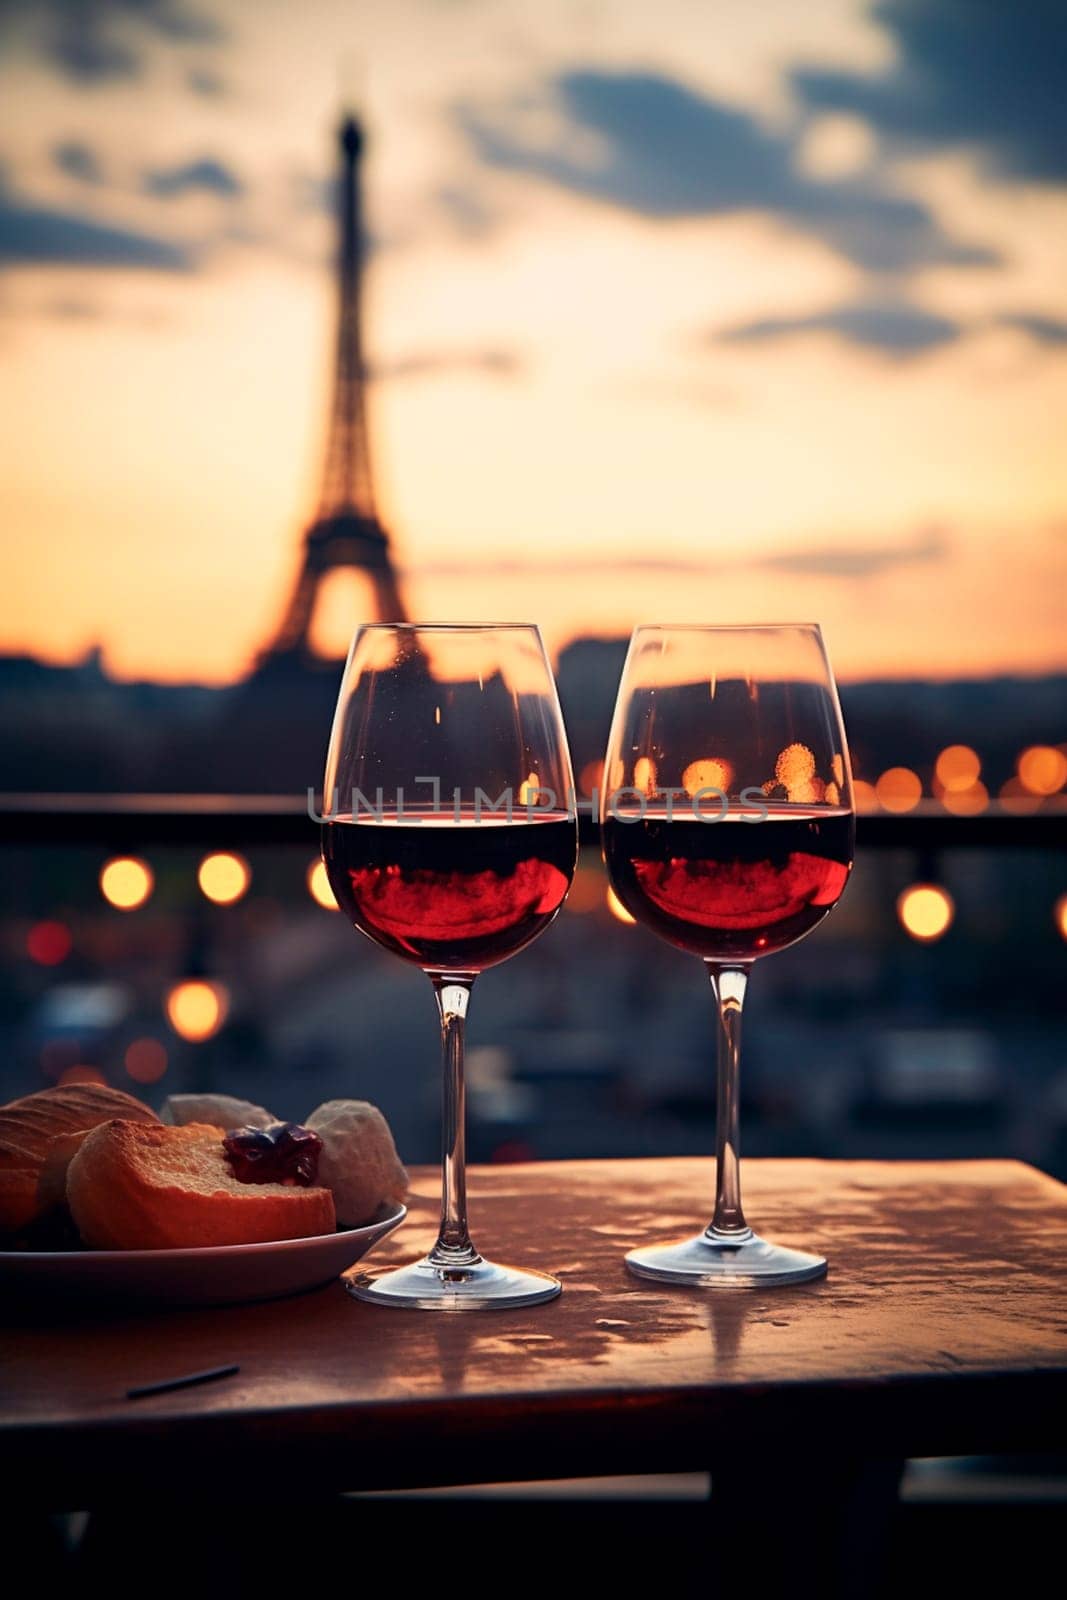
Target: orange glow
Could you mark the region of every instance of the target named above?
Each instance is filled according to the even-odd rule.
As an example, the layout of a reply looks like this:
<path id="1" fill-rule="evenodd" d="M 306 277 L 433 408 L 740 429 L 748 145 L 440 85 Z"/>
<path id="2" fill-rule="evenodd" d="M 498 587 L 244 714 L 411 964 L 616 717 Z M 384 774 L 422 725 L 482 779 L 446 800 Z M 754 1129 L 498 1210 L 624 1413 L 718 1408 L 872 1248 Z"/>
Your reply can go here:
<path id="1" fill-rule="evenodd" d="M 313 653 L 326 659 L 337 659 L 346 656 L 356 622 L 374 615 L 374 601 L 371 583 L 364 575 L 345 569 L 335 569 L 324 574 L 309 628 L 309 640 Z"/>
<path id="2" fill-rule="evenodd" d="M 656 793 L 657 785 L 657 771 L 655 762 L 649 757 L 639 757 L 634 767 L 633 787 L 641 793 L 649 797 Z"/>
<path id="3" fill-rule="evenodd" d="M 887 770 L 878 778 L 875 788 L 877 799 L 882 808 L 893 813 L 905 813 L 915 808 L 922 796 L 922 784 L 917 774 L 907 767 L 895 767 Z"/>
<path id="4" fill-rule="evenodd" d="M 71 934 L 66 925 L 58 921 L 46 920 L 36 924 L 30 929 L 26 939 L 26 950 L 30 958 L 39 965 L 52 966 L 60 964 L 70 953 L 72 946 Z"/>
<path id="5" fill-rule="evenodd" d="M 1067 941 L 1067 894 L 1063 894 L 1057 901 L 1054 908 L 1054 918 L 1059 934 L 1063 939 Z"/>
<path id="6" fill-rule="evenodd" d="M 166 1015 L 171 1026 L 179 1036 L 191 1042 L 203 1042 L 215 1035 L 224 1022 L 229 1006 L 228 992 L 223 985 L 202 980 L 191 980 L 177 983 L 168 993 L 165 1004 Z"/>
<path id="7" fill-rule="evenodd" d="M 1067 783 L 1067 755 L 1054 746 L 1033 746 L 1022 752 L 1018 760 L 1018 775 L 1024 787 L 1032 793 L 1043 797 L 1055 794 Z"/>
<path id="8" fill-rule="evenodd" d="M 1042 797 L 1031 793 L 1024 786 L 1019 778 L 1015 777 L 1006 781 L 1002 786 L 998 795 L 999 802 L 1005 810 L 1017 814 L 1030 814 L 1040 809 L 1042 804 Z"/>
<path id="9" fill-rule="evenodd" d="M 620 757 L 614 757 L 606 785 L 606 793 L 609 797 L 615 794 L 623 786 L 625 773 L 624 763 Z"/>
<path id="10" fill-rule="evenodd" d="M 339 910 L 324 864 L 321 860 L 315 860 L 309 865 L 306 876 L 306 880 L 308 891 L 319 906 L 332 911 Z"/>
<path id="11" fill-rule="evenodd" d="M 144 904 L 152 893 L 154 882 L 152 870 L 146 862 L 137 858 L 122 857 L 109 860 L 101 870 L 99 878 L 100 889 L 104 897 L 113 907 L 123 910 L 133 910 Z"/>
<path id="12" fill-rule="evenodd" d="M 165 1047 L 158 1041 L 148 1036 L 131 1041 L 124 1055 L 124 1064 L 128 1076 L 136 1082 L 143 1084 L 154 1083 L 163 1077 L 167 1069 L 168 1059 Z"/>
<path id="13" fill-rule="evenodd" d="M 251 871 L 246 861 L 239 855 L 222 852 L 211 854 L 204 858 L 200 864 L 197 875 L 199 887 L 206 898 L 217 904 L 228 905 L 235 903 L 245 894 L 251 882 Z"/>
<path id="14" fill-rule="evenodd" d="M 937 780 L 946 792 L 966 791 L 974 787 L 980 777 L 981 763 L 977 754 L 971 747 L 964 745 L 953 745 L 942 750 L 936 759 L 935 772 Z"/>
<path id="15" fill-rule="evenodd" d="M 963 816 L 977 815 L 985 810 L 989 802 L 989 794 L 984 784 L 979 781 L 964 789 L 946 789 L 941 797 L 941 804 L 954 815 Z"/>
<path id="16" fill-rule="evenodd" d="M 584 766 L 579 776 L 579 790 L 584 797 L 589 798 L 599 789 L 604 773 L 604 761 L 596 760 L 588 763 Z"/>
<path id="17" fill-rule="evenodd" d="M 520 786 L 518 799 L 521 806 L 525 806 L 537 803 L 537 797 L 540 791 L 539 779 L 536 773 L 530 773 Z"/>
<path id="18" fill-rule="evenodd" d="M 816 765 L 814 755 L 808 747 L 799 743 L 794 743 L 782 750 L 777 758 L 775 776 L 778 782 L 788 789 L 809 781 L 814 777 Z"/>
<path id="19" fill-rule="evenodd" d="M 733 777 L 732 764 L 723 758 L 710 757 L 694 761 L 687 766 L 682 775 L 682 785 L 690 796 L 695 796 L 703 789 L 717 789 L 728 793 Z"/>
<path id="20" fill-rule="evenodd" d="M 107 1081 L 103 1073 L 96 1068 L 85 1064 L 78 1063 L 67 1067 L 59 1076 L 57 1081 L 60 1085 L 83 1084 L 105 1085 Z"/>
<path id="21" fill-rule="evenodd" d="M 921 942 L 934 942 L 945 934 L 954 920 L 955 906 L 951 896 L 940 885 L 920 884 L 905 889 L 897 899 L 897 910 L 899 919 L 906 932 L 913 938 Z"/>
<path id="22" fill-rule="evenodd" d="M 582 866 L 577 871 L 566 902 L 567 909 L 582 914 L 593 911 L 601 904 L 603 892 L 603 874 L 595 868 Z"/>
<path id="23" fill-rule="evenodd" d="M 629 925 L 634 925 L 636 920 L 621 902 L 612 887 L 608 885 L 606 889 L 606 904 L 609 911 L 619 922 Z"/>
<path id="24" fill-rule="evenodd" d="M 774 783 L 785 788 L 790 802 L 803 804 L 821 801 L 825 796 L 825 784 L 816 775 L 816 764 L 814 755 L 808 747 L 799 743 L 794 743 L 783 749 L 777 758 Z M 765 786 L 766 792 L 771 793 L 773 785 Z"/>
<path id="25" fill-rule="evenodd" d="M 868 782 L 854 778 L 852 786 L 854 805 L 857 812 L 871 812 L 877 809 L 878 803 L 878 796 L 875 786 Z"/>

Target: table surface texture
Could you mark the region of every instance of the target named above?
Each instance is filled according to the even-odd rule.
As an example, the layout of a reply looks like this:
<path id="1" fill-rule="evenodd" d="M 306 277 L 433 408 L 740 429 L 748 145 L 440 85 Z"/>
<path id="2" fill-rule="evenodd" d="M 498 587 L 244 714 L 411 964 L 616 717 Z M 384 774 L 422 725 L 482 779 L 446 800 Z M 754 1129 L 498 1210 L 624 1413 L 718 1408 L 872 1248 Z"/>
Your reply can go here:
<path id="1" fill-rule="evenodd" d="M 238 1481 L 250 1491 L 282 1467 L 296 1492 L 703 1468 L 739 1458 L 951 1454 L 1060 1446 L 1067 1387 L 1067 1189 L 1038 1171 L 1015 1162 L 886 1163 L 756 1159 L 745 1164 L 746 1209 L 753 1226 L 781 1243 L 820 1250 L 831 1260 L 827 1279 L 793 1288 L 720 1291 L 655 1286 L 629 1276 L 621 1260 L 627 1247 L 695 1232 L 709 1213 L 714 1163 L 689 1158 L 547 1163 L 471 1170 L 473 1235 L 487 1256 L 557 1272 L 565 1287 L 556 1303 L 516 1311 L 457 1315 L 372 1308 L 349 1297 L 339 1284 L 283 1301 L 222 1309 L 126 1312 L 104 1306 L 8 1307 L 0 1331 L 0 1465 L 26 1495 L 60 1506 L 175 1484 L 195 1493 Z M 437 1205 L 437 1174 L 415 1170 L 409 1220 L 370 1259 L 377 1265 L 409 1260 L 432 1242 Z M 127 1388 L 227 1362 L 241 1363 L 237 1377 L 131 1403 Z"/>

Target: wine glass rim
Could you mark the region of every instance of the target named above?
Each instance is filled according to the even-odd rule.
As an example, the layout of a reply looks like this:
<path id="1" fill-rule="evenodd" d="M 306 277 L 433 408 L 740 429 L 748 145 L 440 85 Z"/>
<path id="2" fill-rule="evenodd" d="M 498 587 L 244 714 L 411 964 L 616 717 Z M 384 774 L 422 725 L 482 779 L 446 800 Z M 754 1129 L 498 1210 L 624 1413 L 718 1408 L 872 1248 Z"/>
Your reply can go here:
<path id="1" fill-rule="evenodd" d="M 497 631 L 539 631 L 539 624 L 527 622 L 374 622 L 359 624 L 356 631 L 421 632 L 449 632 L 453 633 Z"/>
<path id="2" fill-rule="evenodd" d="M 650 632 L 769 632 L 790 630 L 821 632 L 821 623 L 809 621 L 765 622 L 721 624 L 687 623 L 643 623 L 634 626 L 633 633 Z"/>

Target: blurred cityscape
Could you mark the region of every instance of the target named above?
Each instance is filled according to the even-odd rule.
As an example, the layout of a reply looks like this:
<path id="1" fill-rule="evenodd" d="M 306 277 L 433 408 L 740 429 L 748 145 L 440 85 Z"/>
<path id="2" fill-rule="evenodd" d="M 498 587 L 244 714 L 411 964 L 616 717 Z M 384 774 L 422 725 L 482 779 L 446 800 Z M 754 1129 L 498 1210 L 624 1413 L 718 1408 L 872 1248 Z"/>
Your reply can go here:
<path id="1" fill-rule="evenodd" d="M 404 601 L 376 504 L 366 428 L 361 316 L 361 128 L 351 117 L 341 127 L 338 339 L 323 482 L 285 614 L 248 674 L 225 687 L 117 680 L 98 649 L 70 667 L 15 653 L 0 657 L 0 791 L 41 821 L 35 843 L 0 847 L 0 1097 L 58 1082 L 100 1079 L 135 1089 L 156 1104 L 169 1092 L 212 1089 L 242 1096 L 295 1120 L 332 1096 L 364 1096 L 382 1105 L 407 1161 L 432 1160 L 438 1137 L 436 1023 L 428 984 L 344 925 L 316 857 L 316 830 L 306 822 L 306 844 L 241 851 L 140 848 L 134 810 L 126 849 L 73 843 L 62 831 L 84 797 L 195 795 L 223 821 L 254 796 L 299 800 L 319 785 L 341 666 L 314 653 L 310 624 L 324 579 L 346 567 L 371 580 L 373 615 L 398 621 Z M 761 965 L 753 988 L 744 1070 L 745 1145 L 751 1153 L 904 1156 L 1017 1155 L 1067 1175 L 1067 1033 L 1061 1001 L 1067 920 L 1067 861 L 1062 849 L 930 846 L 924 817 L 1062 815 L 1067 776 L 1065 675 L 849 682 L 842 689 L 861 811 L 913 817 L 914 847 L 862 850 L 848 895 L 816 939 Z M 471 1156 L 479 1161 L 711 1151 L 714 1048 L 712 1003 L 700 968 L 632 924 L 610 893 L 595 847 L 586 845 L 571 896 L 555 928 L 519 960 L 479 982 L 470 1039 Z M 575 637 L 555 664 L 580 792 L 597 788 L 626 638 Z M 47 809 L 58 793 L 74 810 Z"/>
<path id="2" fill-rule="evenodd" d="M 816 937 L 759 966 L 752 988 L 745 1052 L 745 1141 L 749 1153 L 904 1156 L 1017 1155 L 1067 1177 L 1067 1033 L 1062 1002 L 1067 915 L 1067 857 L 1058 832 L 1049 844 L 952 845 L 952 816 L 1062 818 L 1067 749 L 1055 742 L 1065 682 L 1055 680 L 846 685 L 843 696 L 867 813 L 896 814 L 908 825 L 901 848 L 861 848 L 849 892 Z M 407 1161 L 433 1160 L 438 1137 L 436 1026 L 429 985 L 343 923 L 317 860 L 317 830 L 294 816 L 291 843 L 231 851 L 140 843 L 136 813 L 111 822 L 106 843 L 87 845 L 52 802 L 33 842 L 0 849 L 0 1096 L 13 1096 L 56 1081 L 103 1078 L 159 1102 L 167 1093 L 209 1088 L 243 1096 L 295 1120 L 331 1096 L 369 1097 L 385 1109 Z M 626 921 L 590 843 L 560 920 L 532 949 L 479 982 L 470 1033 L 471 1153 L 478 1160 L 701 1151 L 712 1147 L 714 1037 L 711 1000 L 699 966 Z M 249 796 L 283 787 L 295 810 L 319 772 L 337 680 L 336 669 L 292 681 L 288 701 L 266 672 L 225 690 L 115 684 L 96 660 L 71 670 L 11 659 L 1 664 L 4 775 L 7 806 L 32 812 L 25 790 L 96 792 L 101 807 L 115 791 L 142 791 L 171 806 L 178 791 L 207 793 L 228 839 Z M 557 669 L 581 788 L 595 786 L 625 641 L 587 639 L 564 648 Z M 932 848 L 926 821 L 948 819 Z"/>

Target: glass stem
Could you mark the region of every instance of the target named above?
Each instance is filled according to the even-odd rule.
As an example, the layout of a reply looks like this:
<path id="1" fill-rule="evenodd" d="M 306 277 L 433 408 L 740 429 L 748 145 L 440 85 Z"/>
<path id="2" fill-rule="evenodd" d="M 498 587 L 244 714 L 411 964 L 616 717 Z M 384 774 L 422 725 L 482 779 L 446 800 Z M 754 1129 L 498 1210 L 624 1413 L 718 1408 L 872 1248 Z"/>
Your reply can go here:
<path id="1" fill-rule="evenodd" d="M 481 1260 L 469 1236 L 466 1204 L 464 1043 L 465 1023 L 474 978 L 431 973 L 441 1019 L 443 1088 L 442 1101 L 442 1204 L 440 1233 L 428 1260 L 434 1265 L 447 1268 L 469 1266 Z"/>
<path id="2" fill-rule="evenodd" d="M 742 1211 L 740 1179 L 739 1123 L 739 1069 L 742 1011 L 748 979 L 747 969 L 743 967 L 724 967 L 707 963 L 718 1014 L 717 1115 L 716 1124 L 716 1196 L 714 1216 L 705 1236 L 720 1243 L 726 1238 L 740 1243 L 752 1235 Z"/>

